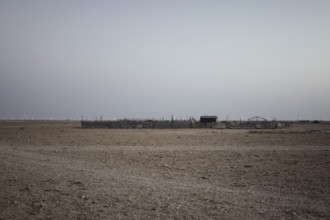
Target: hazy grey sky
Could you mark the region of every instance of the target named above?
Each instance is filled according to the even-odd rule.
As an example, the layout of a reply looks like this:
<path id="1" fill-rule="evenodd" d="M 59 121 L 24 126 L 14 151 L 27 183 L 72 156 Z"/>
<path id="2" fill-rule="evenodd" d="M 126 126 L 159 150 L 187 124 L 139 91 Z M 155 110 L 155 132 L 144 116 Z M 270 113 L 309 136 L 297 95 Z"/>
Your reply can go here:
<path id="1" fill-rule="evenodd" d="M 161 117 L 170 118 L 171 113 L 177 117 L 208 115 L 218 115 L 220 119 L 229 118 L 246 118 L 258 115 L 270 118 L 274 116 L 281 119 L 297 119 L 297 117 L 311 119 L 330 119 L 330 0 L 312 0 L 208 1 L 152 0 L 110 1 L 54 0 L 0 0 L 0 118 L 9 117 L 35 117 L 78 118 L 82 115 L 86 117 L 102 116 L 109 118 L 132 117 Z"/>

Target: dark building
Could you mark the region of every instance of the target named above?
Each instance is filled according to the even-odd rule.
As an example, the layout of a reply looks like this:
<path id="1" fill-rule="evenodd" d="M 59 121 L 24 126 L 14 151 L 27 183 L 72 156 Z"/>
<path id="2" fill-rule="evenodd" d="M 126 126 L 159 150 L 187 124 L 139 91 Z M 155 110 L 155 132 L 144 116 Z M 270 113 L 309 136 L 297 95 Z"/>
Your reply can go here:
<path id="1" fill-rule="evenodd" d="M 200 119 L 200 123 L 215 123 L 217 120 L 217 116 L 201 116 Z"/>

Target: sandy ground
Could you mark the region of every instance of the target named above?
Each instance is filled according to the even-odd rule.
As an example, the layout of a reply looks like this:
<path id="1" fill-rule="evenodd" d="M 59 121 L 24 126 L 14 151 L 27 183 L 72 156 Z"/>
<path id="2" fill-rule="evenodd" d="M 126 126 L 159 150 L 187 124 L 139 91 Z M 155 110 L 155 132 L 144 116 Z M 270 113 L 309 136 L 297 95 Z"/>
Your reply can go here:
<path id="1" fill-rule="evenodd" d="M 0 129 L 0 219 L 183 219 L 330 219 L 330 124 L 305 124 L 279 130 L 220 130 L 206 129 L 122 130 L 100 129 L 81 129 L 78 122 L 7 122 L 1 121 Z"/>

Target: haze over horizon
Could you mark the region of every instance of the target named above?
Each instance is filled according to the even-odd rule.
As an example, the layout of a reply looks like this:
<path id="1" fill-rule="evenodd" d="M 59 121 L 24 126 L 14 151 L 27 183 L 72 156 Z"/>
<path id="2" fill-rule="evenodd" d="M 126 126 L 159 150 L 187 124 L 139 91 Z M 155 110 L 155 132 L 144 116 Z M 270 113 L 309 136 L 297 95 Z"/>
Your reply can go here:
<path id="1" fill-rule="evenodd" d="M 86 117 L 123 118 L 170 118 L 172 114 L 177 118 L 198 117 L 202 115 L 216 115 L 221 119 L 245 119 L 257 115 L 268 118 L 274 117 L 287 120 L 306 119 L 330 120 L 330 1 L 321 0 L 309 1 L 305 0 L 275 1 L 153 1 L 149 0 L 133 1 L 93 1 L 63 0 L 53 1 L 31 0 L 22 1 L 0 0 L 0 119 L 9 118 L 56 118 L 61 119 Z"/>

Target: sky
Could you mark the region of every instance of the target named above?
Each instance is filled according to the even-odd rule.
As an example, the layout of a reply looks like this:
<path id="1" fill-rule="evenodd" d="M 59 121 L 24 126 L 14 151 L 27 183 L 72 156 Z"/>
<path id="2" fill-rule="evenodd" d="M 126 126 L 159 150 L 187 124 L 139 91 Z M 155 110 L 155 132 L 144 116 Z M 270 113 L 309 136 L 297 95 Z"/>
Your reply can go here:
<path id="1" fill-rule="evenodd" d="M 305 119 L 330 120 L 330 0 L 262 0 L 258 1 L 184 0 L 103 0 L 86 1 L 82 0 L 0 0 L 0 119 L 23 118 L 43 118 L 72 119 L 101 117 L 105 119 L 128 118 L 161 118 L 170 119 L 172 114 L 175 118 L 198 117 L 202 115 L 217 115 L 219 119 L 246 119 L 257 115 L 262 117 L 288 120 Z"/>

